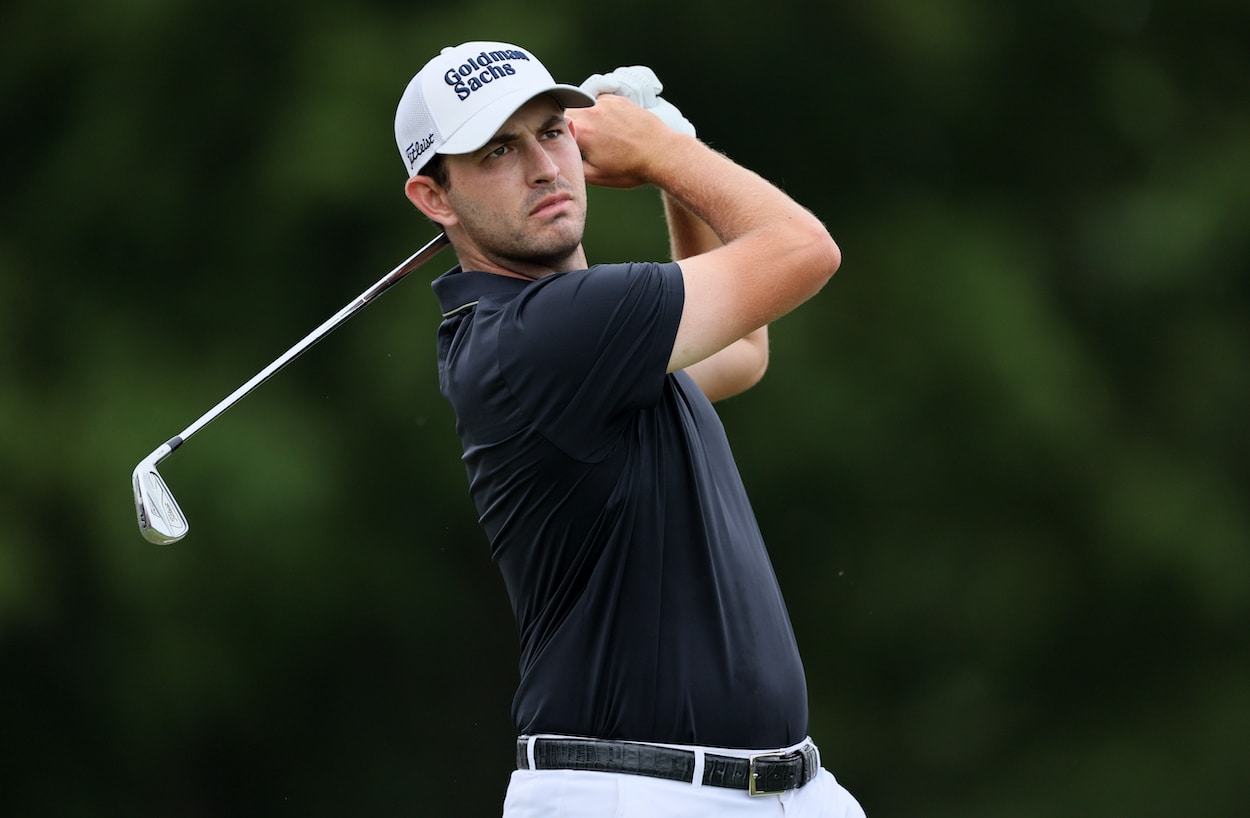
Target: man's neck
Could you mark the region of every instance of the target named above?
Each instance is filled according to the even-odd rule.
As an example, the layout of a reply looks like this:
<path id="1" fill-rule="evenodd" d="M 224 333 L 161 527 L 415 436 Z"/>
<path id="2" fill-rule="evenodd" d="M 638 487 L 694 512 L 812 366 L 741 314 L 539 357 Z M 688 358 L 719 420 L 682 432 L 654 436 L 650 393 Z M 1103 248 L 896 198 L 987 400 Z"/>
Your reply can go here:
<path id="1" fill-rule="evenodd" d="M 579 245 L 576 249 L 563 259 L 524 260 L 518 259 L 494 259 L 469 249 L 462 253 L 457 248 L 457 256 L 463 270 L 477 270 L 508 277 L 530 280 L 537 280 L 556 273 L 573 271 L 588 268 L 583 246 Z"/>

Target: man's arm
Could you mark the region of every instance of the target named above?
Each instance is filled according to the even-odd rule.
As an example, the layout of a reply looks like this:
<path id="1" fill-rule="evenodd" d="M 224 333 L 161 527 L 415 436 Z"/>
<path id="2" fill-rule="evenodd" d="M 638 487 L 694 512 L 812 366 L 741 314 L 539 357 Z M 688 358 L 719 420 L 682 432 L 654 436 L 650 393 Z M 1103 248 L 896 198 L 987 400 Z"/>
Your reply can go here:
<path id="1" fill-rule="evenodd" d="M 653 115 L 621 97 L 604 95 L 593 108 L 570 110 L 589 183 L 611 187 L 630 187 L 646 183 L 654 184 L 709 226 L 723 245 L 680 261 L 686 295 L 682 314 L 668 368 L 670 372 L 697 364 L 785 314 L 819 292 L 840 265 L 840 250 L 819 220 L 776 187 L 689 136 L 674 132 Z"/>
<path id="2" fill-rule="evenodd" d="M 767 369 L 769 359 L 768 328 L 764 325 L 705 359 L 686 367 L 686 371 L 709 399 L 713 402 L 739 394 L 757 384 Z M 679 261 L 708 252 L 722 246 L 721 240 L 705 223 L 672 197 L 664 193 L 663 198 L 673 259 Z"/>

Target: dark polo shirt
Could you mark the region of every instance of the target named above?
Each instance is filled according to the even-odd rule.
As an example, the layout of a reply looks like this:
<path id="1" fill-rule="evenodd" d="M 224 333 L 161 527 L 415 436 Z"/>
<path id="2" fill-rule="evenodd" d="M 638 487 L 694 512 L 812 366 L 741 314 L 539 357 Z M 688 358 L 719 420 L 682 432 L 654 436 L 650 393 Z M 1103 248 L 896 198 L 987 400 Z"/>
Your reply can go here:
<path id="1" fill-rule="evenodd" d="M 534 282 L 456 268 L 432 284 L 446 316 L 438 334 L 439 387 L 455 411 L 471 493 L 514 608 L 520 639 L 520 683 L 512 709 L 518 734 L 558 733 L 630 740 L 743 748 L 780 748 L 807 736 L 808 714 L 804 673 L 786 608 L 721 423 L 708 400 L 685 372 L 665 374 L 685 298 L 677 264 L 621 264 L 549 276 Z"/>

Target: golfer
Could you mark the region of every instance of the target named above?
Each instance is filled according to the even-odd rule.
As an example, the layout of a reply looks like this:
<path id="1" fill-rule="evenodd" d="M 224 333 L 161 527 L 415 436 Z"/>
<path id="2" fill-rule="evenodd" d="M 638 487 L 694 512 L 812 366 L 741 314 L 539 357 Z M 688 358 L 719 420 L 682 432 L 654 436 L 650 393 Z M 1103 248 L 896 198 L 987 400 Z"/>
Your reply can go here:
<path id="1" fill-rule="evenodd" d="M 396 133 L 410 201 L 447 234 L 460 263 L 432 284 L 444 316 L 436 339 L 441 392 L 454 408 L 470 490 L 516 616 L 520 642 L 520 681 L 513 705 L 518 760 L 504 802 L 505 818 L 616 816 L 788 816 L 792 818 L 863 816 L 861 808 L 824 768 L 808 730 L 807 684 L 788 613 L 713 402 L 757 383 L 768 364 L 767 324 L 815 296 L 839 266 L 840 251 L 819 220 L 772 185 L 700 143 L 648 69 L 635 67 L 592 78 L 581 88 L 557 83 L 531 51 L 505 42 L 473 42 L 442 50 L 411 80 L 397 108 Z M 613 188 L 653 185 L 662 191 L 675 261 L 589 265 L 582 244 L 589 184 Z M 773 140 L 788 124 L 756 110 L 751 127 Z"/>

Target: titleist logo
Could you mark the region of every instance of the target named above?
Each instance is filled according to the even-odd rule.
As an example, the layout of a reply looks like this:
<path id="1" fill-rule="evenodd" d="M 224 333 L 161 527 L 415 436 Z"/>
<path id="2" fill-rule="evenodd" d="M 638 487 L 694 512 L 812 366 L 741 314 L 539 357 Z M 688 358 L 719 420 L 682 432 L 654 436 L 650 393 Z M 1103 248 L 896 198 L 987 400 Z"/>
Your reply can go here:
<path id="1" fill-rule="evenodd" d="M 405 151 L 407 159 L 411 168 L 415 168 L 417 162 L 421 155 L 433 146 L 435 139 L 434 134 L 432 133 L 426 137 L 410 144 Z"/>

